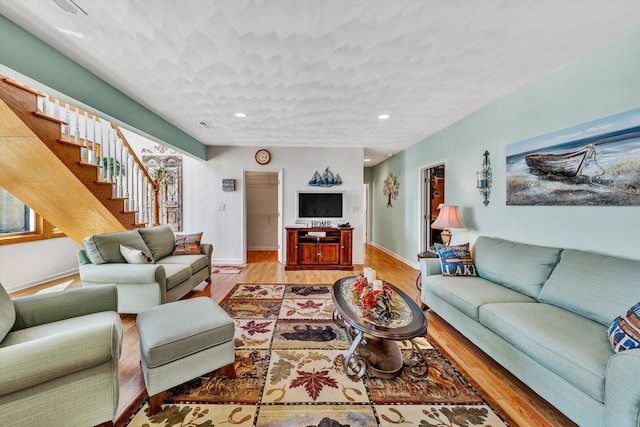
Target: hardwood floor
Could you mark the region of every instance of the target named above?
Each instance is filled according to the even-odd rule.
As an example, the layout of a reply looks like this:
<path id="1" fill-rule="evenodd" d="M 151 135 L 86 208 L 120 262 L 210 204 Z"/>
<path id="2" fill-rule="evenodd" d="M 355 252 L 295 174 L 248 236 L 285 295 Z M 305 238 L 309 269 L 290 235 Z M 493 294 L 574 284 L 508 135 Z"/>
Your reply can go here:
<path id="1" fill-rule="evenodd" d="M 427 309 L 426 314 L 429 324 L 428 337 L 445 355 L 474 385 L 496 410 L 514 426 L 576 426 L 572 422 L 495 362 L 434 313 Z M 276 251 L 249 251 L 248 263 L 240 274 L 212 274 L 212 284 L 203 283 L 194 289 L 187 297 L 208 296 L 218 302 L 222 300 L 236 283 L 276 283 L 327 284 L 352 273 L 343 271 L 313 270 L 285 271 L 284 266 L 278 263 Z M 146 396 L 139 359 L 138 338 L 135 322 L 135 315 L 121 315 L 124 330 L 123 353 L 120 362 L 120 397 L 116 425 L 122 425 L 125 421 L 122 416 L 130 406 L 137 406 Z M 419 292 L 414 283 L 419 272 L 378 249 L 368 244 L 365 255 L 365 265 L 374 268 L 380 278 L 394 284 L 419 303 Z M 80 278 L 76 275 L 12 294 L 13 297 L 28 295 L 57 284 L 72 281 L 69 287 L 80 287 Z M 355 275 L 362 271 L 363 265 L 356 265 Z"/>

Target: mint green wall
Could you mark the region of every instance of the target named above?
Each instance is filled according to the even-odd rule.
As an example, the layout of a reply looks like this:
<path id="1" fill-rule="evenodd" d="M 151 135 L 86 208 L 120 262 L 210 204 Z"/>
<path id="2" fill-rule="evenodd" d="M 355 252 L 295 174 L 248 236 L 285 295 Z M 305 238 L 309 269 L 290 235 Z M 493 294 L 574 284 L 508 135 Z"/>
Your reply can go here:
<path id="1" fill-rule="evenodd" d="M 206 146 L 202 143 L 171 124 L 62 54 L 0 14 L 0 64 L 5 66 L 65 95 L 73 100 L 81 101 L 86 109 L 145 136 L 201 159 L 206 160 Z M 34 85 L 35 89 L 44 90 Z"/>
<path id="2" fill-rule="evenodd" d="M 459 206 L 467 229 L 453 229 L 453 244 L 473 242 L 478 235 L 496 236 L 518 241 L 586 250 L 636 259 L 640 259 L 640 207 L 616 207 L 506 206 L 505 165 L 505 149 L 506 145 L 640 107 L 640 25 L 505 97 L 476 112 L 375 167 L 372 182 L 372 242 L 414 263 L 419 247 L 419 185 L 420 169 L 442 161 L 446 162 L 445 203 Z M 481 169 L 483 152 L 490 151 L 493 175 L 490 203 L 486 208 L 475 185 L 475 171 Z M 391 208 L 386 207 L 386 199 L 382 193 L 383 182 L 390 172 L 397 175 L 400 183 L 400 195 Z"/>

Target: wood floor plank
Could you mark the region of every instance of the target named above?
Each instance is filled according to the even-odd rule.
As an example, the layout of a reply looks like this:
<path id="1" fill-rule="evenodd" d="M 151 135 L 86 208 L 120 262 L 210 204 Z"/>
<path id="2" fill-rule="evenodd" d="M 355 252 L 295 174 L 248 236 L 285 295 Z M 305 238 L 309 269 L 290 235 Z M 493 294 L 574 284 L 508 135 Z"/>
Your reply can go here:
<path id="1" fill-rule="evenodd" d="M 498 412 L 517 426 L 559 426 L 576 426 L 552 406 L 534 393 L 525 385 L 499 365 L 429 309 L 425 313 L 429 323 L 428 336 L 453 364 L 463 373 Z M 186 298 L 207 296 L 219 303 L 237 283 L 272 283 L 331 284 L 343 276 L 361 273 L 364 265 L 356 265 L 353 273 L 344 271 L 316 270 L 285 271 L 283 265 L 278 263 L 276 251 L 250 251 L 247 255 L 247 266 L 238 274 L 213 274 L 211 284 L 201 283 Z M 138 335 L 135 326 L 135 315 L 121 315 L 124 330 L 123 353 L 120 362 L 120 396 L 116 426 L 121 425 L 126 421 L 122 417 L 129 407 L 138 407 L 146 395 L 139 358 Z M 372 245 L 366 245 L 365 265 L 375 269 L 379 278 L 388 281 L 419 302 L 419 292 L 415 285 L 418 271 Z M 78 274 L 11 294 L 13 297 L 29 295 L 53 285 L 71 280 L 70 288 L 81 286 Z"/>

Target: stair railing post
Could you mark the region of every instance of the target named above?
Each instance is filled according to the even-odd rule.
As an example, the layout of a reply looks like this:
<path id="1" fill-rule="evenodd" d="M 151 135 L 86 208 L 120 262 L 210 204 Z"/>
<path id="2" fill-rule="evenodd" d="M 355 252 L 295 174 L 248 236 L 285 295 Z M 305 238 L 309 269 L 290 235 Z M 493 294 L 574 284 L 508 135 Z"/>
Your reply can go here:
<path id="1" fill-rule="evenodd" d="M 160 221 L 159 220 L 159 186 L 156 181 L 153 184 L 153 225 L 155 226 L 159 225 Z"/>

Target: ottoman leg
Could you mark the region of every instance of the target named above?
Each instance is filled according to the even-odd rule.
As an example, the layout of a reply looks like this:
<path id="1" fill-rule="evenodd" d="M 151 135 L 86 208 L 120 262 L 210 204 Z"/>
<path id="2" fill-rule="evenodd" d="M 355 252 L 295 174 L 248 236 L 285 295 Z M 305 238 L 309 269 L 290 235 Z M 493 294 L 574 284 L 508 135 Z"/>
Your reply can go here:
<path id="1" fill-rule="evenodd" d="M 227 378 L 234 379 L 236 378 L 236 375 L 234 363 L 233 362 L 229 364 L 220 369 L 224 370 L 222 371 Z"/>
<path id="2" fill-rule="evenodd" d="M 160 410 L 161 406 L 162 403 L 166 394 L 166 390 L 152 396 L 150 396 L 149 403 L 149 416 L 153 416 L 154 415 Z"/>

